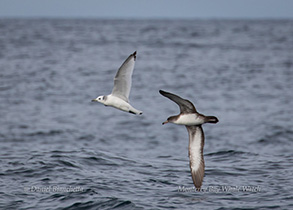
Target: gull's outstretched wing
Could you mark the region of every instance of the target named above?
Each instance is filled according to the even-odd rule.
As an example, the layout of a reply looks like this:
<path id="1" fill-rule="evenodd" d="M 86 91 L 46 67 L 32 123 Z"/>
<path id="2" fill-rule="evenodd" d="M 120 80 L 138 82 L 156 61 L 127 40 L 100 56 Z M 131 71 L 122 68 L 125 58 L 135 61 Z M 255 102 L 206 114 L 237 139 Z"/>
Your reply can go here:
<path id="1" fill-rule="evenodd" d="M 179 105 L 180 109 L 180 112 L 183 113 L 193 113 L 197 112 L 194 106 L 191 102 L 176 95 L 168 92 L 166 92 L 162 90 L 158 91 L 164 96 L 175 102 L 175 103 Z"/>
<path id="2" fill-rule="evenodd" d="M 132 82 L 132 75 L 135 63 L 136 57 L 136 51 L 128 57 L 121 66 L 118 70 L 114 79 L 114 86 L 112 91 L 112 95 L 116 96 L 128 102 L 128 100 L 131 88 Z"/>
<path id="3" fill-rule="evenodd" d="M 204 135 L 203 130 L 201 126 L 186 126 L 189 136 L 189 152 L 190 166 L 192 178 L 194 184 L 197 190 L 200 190 L 203 181 L 205 169 L 204 159 L 203 155 L 204 139 Z"/>

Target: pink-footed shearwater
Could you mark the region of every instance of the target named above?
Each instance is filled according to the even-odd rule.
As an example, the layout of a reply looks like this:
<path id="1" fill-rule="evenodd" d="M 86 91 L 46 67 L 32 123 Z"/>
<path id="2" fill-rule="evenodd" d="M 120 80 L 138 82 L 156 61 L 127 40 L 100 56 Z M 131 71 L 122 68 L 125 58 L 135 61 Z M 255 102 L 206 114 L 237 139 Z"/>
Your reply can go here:
<path id="1" fill-rule="evenodd" d="M 197 190 L 200 190 L 203 180 L 205 167 L 203 154 L 204 140 L 204 133 L 201 125 L 205 123 L 217 123 L 218 119 L 213 116 L 205 116 L 197 112 L 194 106 L 191 102 L 176 95 L 171 93 L 160 90 L 159 92 L 164 96 L 175 102 L 180 108 L 180 114 L 175 116 L 171 116 L 164 122 L 161 124 L 172 123 L 186 126 L 189 136 L 189 152 L 190 166 L 192 177 L 193 182 Z"/>
<path id="2" fill-rule="evenodd" d="M 131 106 L 129 102 L 129 96 L 131 88 L 132 82 L 132 76 L 134 68 L 136 57 L 136 51 L 128 57 L 121 66 L 118 70 L 114 79 L 114 86 L 111 94 L 104 96 L 99 96 L 91 101 L 96 101 L 101 103 L 105 105 L 106 106 L 111 106 L 120 110 L 134 114 L 142 114 L 142 111 L 140 111 Z"/>

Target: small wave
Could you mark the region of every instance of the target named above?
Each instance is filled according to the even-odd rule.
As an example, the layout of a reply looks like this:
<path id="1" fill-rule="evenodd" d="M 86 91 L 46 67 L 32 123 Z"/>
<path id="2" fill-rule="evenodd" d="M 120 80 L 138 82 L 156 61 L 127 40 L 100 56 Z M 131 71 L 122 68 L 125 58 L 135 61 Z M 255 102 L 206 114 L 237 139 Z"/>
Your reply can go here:
<path id="1" fill-rule="evenodd" d="M 83 140 L 90 141 L 95 139 L 95 136 L 90 134 L 88 135 L 84 135 L 79 137 L 79 140 Z"/>
<path id="2" fill-rule="evenodd" d="M 209 176 L 213 175 L 216 176 L 225 176 L 223 177 L 232 176 L 243 176 L 244 172 L 243 174 L 243 170 L 242 173 L 230 172 L 232 171 L 228 172 L 230 171 L 215 169 L 216 170 L 212 169 L 206 169 L 206 175 Z"/>
<path id="3" fill-rule="evenodd" d="M 82 159 L 82 162 L 90 166 L 100 165 L 109 166 L 117 166 L 119 165 L 115 163 L 115 162 L 103 157 L 96 157 L 92 156 L 90 157 L 86 157 Z"/>
<path id="4" fill-rule="evenodd" d="M 2 174 L 6 176 L 17 175 L 21 174 L 26 177 L 31 177 L 33 173 L 34 175 L 35 171 L 34 169 L 30 169 L 26 167 L 23 166 L 23 167 L 11 169 L 6 170 L 4 174 Z"/>
<path id="5" fill-rule="evenodd" d="M 62 210 L 81 209 L 133 209 L 135 206 L 131 201 L 127 200 L 123 200 L 116 198 L 109 198 L 105 201 L 97 201 L 77 202 L 67 207 L 61 209 L 64 209 Z"/>
<path id="6" fill-rule="evenodd" d="M 94 207 L 96 207 L 95 202 L 91 201 L 87 201 L 89 202 L 83 202 L 85 203 L 79 202 L 77 202 L 67 207 L 61 209 L 65 210 L 78 209 L 90 209 Z"/>
<path id="7" fill-rule="evenodd" d="M 228 150 L 224 151 L 220 151 L 212 153 L 206 154 L 206 156 L 217 156 L 230 155 L 228 156 L 235 155 L 239 155 L 246 154 L 246 152 L 239 151 L 233 150 Z"/>
<path id="8" fill-rule="evenodd" d="M 2 87 L 0 87 L 0 91 L 4 91 L 9 90 L 13 87 L 11 86 L 5 86 L 7 87 L 4 86 Z"/>
<path id="9" fill-rule="evenodd" d="M 80 167 L 68 161 L 64 160 L 59 160 L 58 162 L 62 165 L 64 166 L 76 168 L 80 168 Z"/>
<path id="10" fill-rule="evenodd" d="M 172 156 L 170 155 L 160 155 L 156 157 L 160 159 L 165 159 L 172 158 Z"/>
<path id="11" fill-rule="evenodd" d="M 120 203 L 113 207 L 115 209 L 116 208 L 120 208 L 120 210 L 123 206 L 123 210 L 125 206 L 125 209 L 128 209 L 129 205 L 133 203 L 130 201 L 124 201 Z"/>
<path id="12" fill-rule="evenodd" d="M 46 132 L 44 131 L 39 131 L 27 134 L 27 136 L 50 136 L 59 135 L 63 133 L 63 131 L 61 130 L 51 130 Z"/>
<path id="13" fill-rule="evenodd" d="M 152 178 L 147 181 L 149 182 L 158 183 L 166 185 L 172 185 L 173 183 L 167 180 L 152 179 Z"/>
<path id="14" fill-rule="evenodd" d="M 280 131 L 276 131 L 272 134 L 266 135 L 262 138 L 258 140 L 258 143 L 263 144 L 276 144 L 283 143 L 281 144 L 288 143 L 292 143 L 293 137 L 292 139 L 293 131 L 291 130 L 278 130 Z"/>

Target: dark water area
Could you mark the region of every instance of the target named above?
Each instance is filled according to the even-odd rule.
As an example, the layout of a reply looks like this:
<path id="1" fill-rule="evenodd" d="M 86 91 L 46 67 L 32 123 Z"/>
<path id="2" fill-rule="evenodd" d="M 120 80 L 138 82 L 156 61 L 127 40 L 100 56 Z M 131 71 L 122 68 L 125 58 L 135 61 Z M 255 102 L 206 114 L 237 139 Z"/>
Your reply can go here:
<path id="1" fill-rule="evenodd" d="M 0 19 L 0 209 L 197 209 L 293 209 L 293 20 L 57 20 L 41 20 Z M 192 101 L 200 113 L 217 116 L 220 123 L 203 125 L 206 138 L 204 152 L 206 171 L 201 193 L 194 191 L 189 167 L 188 150 L 188 135 L 185 127 L 171 124 L 161 125 L 169 116 L 179 113 L 177 105 L 158 94 L 160 89 L 177 94 Z M 92 103 L 91 99 L 111 92 L 115 73 L 126 57 L 137 49 L 137 60 L 134 72 L 130 100 L 133 106 L 144 112 L 142 116 L 136 116 L 96 103 Z"/>

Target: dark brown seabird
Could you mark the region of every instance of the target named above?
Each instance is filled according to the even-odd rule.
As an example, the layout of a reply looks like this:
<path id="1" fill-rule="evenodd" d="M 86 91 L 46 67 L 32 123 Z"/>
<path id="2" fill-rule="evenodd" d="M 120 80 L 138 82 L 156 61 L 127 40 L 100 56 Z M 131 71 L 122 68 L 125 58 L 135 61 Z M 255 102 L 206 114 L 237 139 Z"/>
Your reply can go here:
<path id="1" fill-rule="evenodd" d="M 201 125 L 205 123 L 217 123 L 218 119 L 213 116 L 205 116 L 197 112 L 194 106 L 191 102 L 176 95 L 171 93 L 160 90 L 159 92 L 164 96 L 175 102 L 180 108 L 180 114 L 178 115 L 169 117 L 166 121 L 162 123 L 163 125 L 167 123 L 172 123 L 176 124 L 185 125 L 187 129 L 189 136 L 189 152 L 190 166 L 192 177 L 193 182 L 197 190 L 199 191 L 203 182 L 204 174 L 205 167 L 203 154 L 204 140 L 204 133 Z"/>

